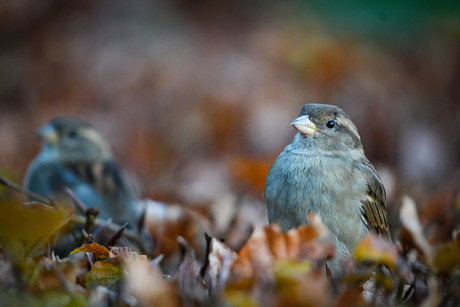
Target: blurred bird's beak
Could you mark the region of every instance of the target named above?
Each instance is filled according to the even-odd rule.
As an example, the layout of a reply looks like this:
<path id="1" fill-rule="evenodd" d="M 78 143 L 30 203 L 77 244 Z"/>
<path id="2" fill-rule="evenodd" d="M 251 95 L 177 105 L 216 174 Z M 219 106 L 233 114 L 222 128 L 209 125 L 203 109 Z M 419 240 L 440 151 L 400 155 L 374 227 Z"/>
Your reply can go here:
<path id="1" fill-rule="evenodd" d="M 299 132 L 304 135 L 312 135 L 317 129 L 316 125 L 309 119 L 308 115 L 306 115 L 298 118 L 291 122 L 291 125 Z"/>
<path id="2" fill-rule="evenodd" d="M 49 144 L 55 144 L 58 142 L 59 138 L 59 137 L 55 129 L 52 125 L 47 125 L 36 131 L 37 136 L 45 142 Z"/>

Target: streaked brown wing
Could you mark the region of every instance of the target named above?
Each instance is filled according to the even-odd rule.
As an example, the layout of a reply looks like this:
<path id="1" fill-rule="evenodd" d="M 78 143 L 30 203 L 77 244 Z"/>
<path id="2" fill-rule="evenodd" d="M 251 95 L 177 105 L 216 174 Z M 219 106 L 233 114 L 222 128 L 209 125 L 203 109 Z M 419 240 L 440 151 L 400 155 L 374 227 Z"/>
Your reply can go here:
<path id="1" fill-rule="evenodd" d="M 388 223 L 386 207 L 385 206 L 386 196 L 384 187 L 377 173 L 372 165 L 368 160 L 359 166 L 366 175 L 368 180 L 368 189 L 365 198 L 361 201 L 362 205 L 362 214 L 363 220 L 369 230 L 385 237 L 391 240 Z"/>
<path id="2" fill-rule="evenodd" d="M 79 163 L 67 164 L 67 167 L 71 170 L 81 179 L 94 187 L 97 192 L 107 197 L 111 197 L 121 192 L 125 193 L 128 189 L 123 181 L 120 170 L 116 164 L 110 161 L 94 163 Z"/>

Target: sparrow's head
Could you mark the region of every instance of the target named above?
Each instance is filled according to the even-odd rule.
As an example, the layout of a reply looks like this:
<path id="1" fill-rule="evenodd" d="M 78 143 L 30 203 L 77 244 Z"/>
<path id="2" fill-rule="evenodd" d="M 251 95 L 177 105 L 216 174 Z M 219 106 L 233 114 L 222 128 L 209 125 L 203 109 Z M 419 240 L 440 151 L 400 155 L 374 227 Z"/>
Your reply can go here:
<path id="1" fill-rule="evenodd" d="M 109 145 L 97 131 L 87 122 L 83 120 L 74 118 L 56 118 L 49 123 L 38 130 L 37 133 L 44 145 L 43 152 L 50 156 L 48 158 L 59 160 L 62 162 L 102 161 L 112 159 L 112 152 Z"/>
<path id="2" fill-rule="evenodd" d="M 361 140 L 356 127 L 348 115 L 341 109 L 333 105 L 317 104 L 306 104 L 303 107 L 299 117 L 290 124 L 299 132 L 296 138 L 300 138 L 299 141 L 329 152 L 349 150 L 362 148 Z"/>

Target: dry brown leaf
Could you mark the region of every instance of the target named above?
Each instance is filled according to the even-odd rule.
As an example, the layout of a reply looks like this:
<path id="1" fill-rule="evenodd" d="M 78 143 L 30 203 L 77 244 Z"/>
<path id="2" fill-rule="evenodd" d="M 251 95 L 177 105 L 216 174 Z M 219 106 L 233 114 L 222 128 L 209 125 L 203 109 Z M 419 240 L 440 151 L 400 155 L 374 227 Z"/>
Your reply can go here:
<path id="1" fill-rule="evenodd" d="M 432 261 L 432 250 L 423 232 L 423 229 L 418 217 L 416 205 L 414 201 L 408 196 L 404 196 L 402 204 L 400 211 L 400 219 L 402 226 L 400 237 L 403 246 L 417 250 L 419 253 L 419 259 L 426 263 L 426 264 L 431 265 Z"/>
<path id="2" fill-rule="evenodd" d="M 207 256 L 208 262 L 204 278 L 208 289 L 211 295 L 217 293 L 224 288 L 230 276 L 230 269 L 232 265 L 239 255 L 223 243 L 215 238 L 211 238 L 209 245 L 209 252 Z"/>
<path id="3" fill-rule="evenodd" d="M 79 267 L 74 262 L 68 258 L 63 261 L 57 261 L 56 259 L 42 258 L 37 264 L 32 277 L 29 281 L 30 285 L 29 290 L 35 293 L 41 293 L 47 291 L 64 291 L 67 287 L 73 289 Z"/>
<path id="4" fill-rule="evenodd" d="M 186 256 L 173 278 L 177 283 L 182 294 L 186 301 L 203 301 L 207 295 L 203 281 L 200 273 L 201 267 L 197 261 L 195 255 L 194 251 L 190 251 Z"/>
<path id="5" fill-rule="evenodd" d="M 284 233 L 278 225 L 272 225 L 256 229 L 246 244 L 241 250 L 237 259 L 233 265 L 233 273 L 242 278 L 250 278 L 256 273 L 262 276 L 272 276 L 274 263 L 278 261 L 309 261 L 325 260 L 333 257 L 335 250 L 335 246 L 330 238 L 326 228 L 319 217 L 313 214 L 309 214 L 309 218 L 310 224 L 302 226 Z"/>
<path id="6" fill-rule="evenodd" d="M 136 262 L 141 262 L 148 263 L 149 261 L 146 255 L 140 255 L 136 252 L 133 251 L 132 248 L 128 247 L 120 247 L 116 246 L 110 248 L 110 256 L 111 258 L 120 259 L 124 262 L 129 262 L 127 263 Z"/>
<path id="7" fill-rule="evenodd" d="M 146 210 L 145 225 L 154 241 L 155 251 L 155 255 L 163 254 L 165 258 L 164 264 L 171 260 L 171 267 L 177 269 L 178 264 L 170 259 L 176 259 L 180 253 L 180 245 L 176 239 L 182 236 L 189 245 L 190 249 L 194 249 L 199 257 L 204 256 L 205 252 L 206 242 L 203 234 L 210 231 L 209 221 L 197 213 L 187 209 L 178 205 L 169 205 L 162 203 L 148 200 Z"/>

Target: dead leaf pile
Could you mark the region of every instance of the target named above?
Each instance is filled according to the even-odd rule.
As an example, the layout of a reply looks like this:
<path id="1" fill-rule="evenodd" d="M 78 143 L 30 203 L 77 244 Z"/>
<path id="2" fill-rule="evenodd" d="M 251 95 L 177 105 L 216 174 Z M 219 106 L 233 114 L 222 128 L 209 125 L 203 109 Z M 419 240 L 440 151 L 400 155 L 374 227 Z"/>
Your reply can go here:
<path id="1" fill-rule="evenodd" d="M 247 232 L 241 232 L 242 221 L 249 221 L 239 216 L 247 214 L 243 206 L 235 207 L 225 222 L 219 221 L 225 228 L 217 227 L 213 215 L 218 209 L 204 210 L 154 202 L 148 204 L 143 232 L 136 234 L 120 227 L 107 246 L 91 241 L 91 233 L 86 236 L 88 242 L 76 248 L 68 255 L 56 257 L 48 247 L 52 237 L 70 218 L 72 211 L 67 205 L 24 204 L 12 201 L 1 204 L 4 209 L 0 226 L 0 304 L 5 305 L 32 304 L 52 306 L 72 305 L 79 306 L 116 304 L 122 306 L 192 306 L 215 305 L 238 306 L 279 306 L 408 305 L 457 305 L 460 301 L 458 287 L 460 280 L 460 235 L 455 231 L 451 240 L 434 244 L 427 239 L 414 201 L 405 195 L 399 211 L 400 227 L 392 241 L 370 234 L 356 248 L 353 261 L 342 263 L 347 276 L 341 281 L 332 280 L 326 264 L 335 254 L 334 243 L 320 217 L 313 214 L 308 215 L 309 224 L 284 233 L 278 225 L 258 226 Z M 150 249 L 146 255 L 136 243 L 143 240 Z M 228 245 L 222 234 L 228 235 L 232 245 Z M 92 231 L 103 231 L 96 222 Z M 14 218 L 23 224 L 12 223 Z"/>

